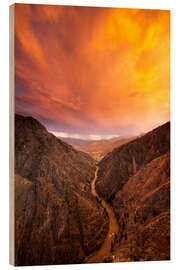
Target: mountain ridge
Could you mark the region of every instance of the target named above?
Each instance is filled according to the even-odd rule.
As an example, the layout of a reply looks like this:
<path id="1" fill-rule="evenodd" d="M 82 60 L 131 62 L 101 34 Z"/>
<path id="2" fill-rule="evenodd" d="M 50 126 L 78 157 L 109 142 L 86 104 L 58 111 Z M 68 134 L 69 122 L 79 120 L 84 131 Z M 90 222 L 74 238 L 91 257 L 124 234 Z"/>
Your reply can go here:
<path id="1" fill-rule="evenodd" d="M 91 181 L 94 176 L 95 166 L 94 160 L 86 154 L 76 150 L 71 146 L 55 137 L 53 134 L 47 132 L 46 128 L 37 121 L 31 117 L 26 117 L 15 115 L 15 218 L 16 222 L 15 227 L 15 247 L 16 251 L 15 264 L 20 266 L 27 265 L 61 264 L 72 263 L 79 263 L 83 262 L 84 258 L 100 247 L 104 240 L 108 231 L 109 221 L 106 213 L 101 205 L 91 193 Z"/>
<path id="2" fill-rule="evenodd" d="M 100 168 L 96 185 L 97 190 L 100 195 L 106 199 L 111 199 L 110 196 L 114 197 L 116 190 L 119 190 L 133 173 L 139 170 L 142 166 L 146 164 L 154 158 L 159 156 L 169 151 L 170 145 L 170 122 L 168 122 L 163 125 L 154 129 L 143 136 L 114 149 L 113 151 L 108 153 L 98 164 Z M 108 184 L 108 192 L 102 192 L 103 188 L 99 188 L 101 182 L 102 186 L 106 181 L 106 188 Z M 107 183 L 113 181 L 113 186 L 109 187 L 111 186 Z M 111 177 L 115 174 L 116 179 Z M 103 181 L 100 180 L 103 179 Z"/>
<path id="3" fill-rule="evenodd" d="M 133 261 L 156 260 L 170 260 L 170 121 L 163 125 L 155 129 L 141 137 L 122 146 L 115 149 L 104 157 L 99 163 L 99 172 L 97 177 L 96 188 L 98 194 L 111 204 L 119 225 L 119 231 L 112 246 L 111 254 L 114 261 Z"/>

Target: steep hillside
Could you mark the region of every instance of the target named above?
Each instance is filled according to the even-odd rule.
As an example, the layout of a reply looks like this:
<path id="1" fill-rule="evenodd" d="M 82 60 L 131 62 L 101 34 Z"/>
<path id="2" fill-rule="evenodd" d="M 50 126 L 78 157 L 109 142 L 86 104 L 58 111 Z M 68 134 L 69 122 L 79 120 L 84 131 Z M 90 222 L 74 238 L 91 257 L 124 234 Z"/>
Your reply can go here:
<path id="1" fill-rule="evenodd" d="M 94 160 L 86 154 L 78 151 L 66 143 L 58 139 L 47 131 L 39 122 L 31 117 L 24 117 L 16 114 L 15 119 L 15 174 L 15 216 L 16 220 L 15 235 L 15 242 L 16 250 L 15 265 L 22 265 L 56 264 L 67 263 L 79 263 L 83 261 L 86 256 L 97 249 L 103 242 L 108 230 L 108 219 L 103 207 L 97 201 L 91 193 L 90 184 L 95 172 Z"/>
<path id="2" fill-rule="evenodd" d="M 117 194 L 112 203 L 119 225 L 120 229 L 116 243 L 114 243 L 114 249 L 116 256 L 120 258 L 119 260 L 163 260 L 170 259 L 170 166 L 169 153 L 166 154 L 155 159 L 146 165 L 133 176 L 129 180 Z M 125 254 L 123 252 L 123 247 L 126 247 Z"/>
<path id="3" fill-rule="evenodd" d="M 112 254 L 115 261 L 152 260 L 163 260 L 170 259 L 170 157 L 169 153 L 170 149 L 170 123 L 166 123 L 143 136 L 115 150 L 107 155 L 99 164 L 99 172 L 96 187 L 97 192 L 110 203 L 115 213 L 119 226 L 119 231 L 112 246 Z"/>
<path id="4" fill-rule="evenodd" d="M 111 152 L 106 155 L 99 163 L 99 170 L 96 188 L 101 197 L 111 201 L 115 196 L 115 194 L 119 191 L 132 175 L 138 171 L 143 166 L 154 159 L 168 152 L 170 147 L 170 124 L 169 122 L 157 128 L 143 136 L 126 144 L 124 144 L 120 147 L 116 148 Z"/>

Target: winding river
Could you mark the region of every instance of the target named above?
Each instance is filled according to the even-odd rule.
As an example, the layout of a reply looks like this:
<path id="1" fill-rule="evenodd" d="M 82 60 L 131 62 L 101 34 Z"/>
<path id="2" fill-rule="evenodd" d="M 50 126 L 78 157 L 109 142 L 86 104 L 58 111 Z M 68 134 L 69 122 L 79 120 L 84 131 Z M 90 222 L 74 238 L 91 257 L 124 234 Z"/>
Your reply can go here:
<path id="1" fill-rule="evenodd" d="M 109 218 L 109 230 L 103 244 L 102 245 L 99 250 L 98 250 L 86 258 L 85 261 L 87 263 L 103 262 L 104 258 L 108 256 L 110 254 L 111 248 L 111 242 L 113 242 L 116 233 L 118 233 L 119 227 L 118 229 L 118 224 L 113 211 L 112 209 L 106 201 L 97 194 L 95 187 L 97 176 L 99 168 L 97 166 L 96 168 L 95 175 L 93 180 L 91 184 L 91 190 L 92 194 L 100 200 L 101 200 L 102 205 L 106 210 L 108 214 Z"/>

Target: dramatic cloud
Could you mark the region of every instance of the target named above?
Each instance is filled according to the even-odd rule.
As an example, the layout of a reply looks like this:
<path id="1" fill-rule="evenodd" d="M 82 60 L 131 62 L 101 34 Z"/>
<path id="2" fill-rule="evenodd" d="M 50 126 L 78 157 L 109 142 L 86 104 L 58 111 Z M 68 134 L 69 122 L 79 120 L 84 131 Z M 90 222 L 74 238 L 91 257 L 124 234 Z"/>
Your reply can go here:
<path id="1" fill-rule="evenodd" d="M 105 137 L 111 134 L 120 135 L 135 134 L 149 130 L 169 120 L 170 64 L 170 16 L 169 11 L 128 9 L 74 7 L 39 5 L 15 4 L 15 46 L 16 112 L 25 115 L 32 115 L 46 125 L 49 130 L 82 137 L 92 136 Z"/>

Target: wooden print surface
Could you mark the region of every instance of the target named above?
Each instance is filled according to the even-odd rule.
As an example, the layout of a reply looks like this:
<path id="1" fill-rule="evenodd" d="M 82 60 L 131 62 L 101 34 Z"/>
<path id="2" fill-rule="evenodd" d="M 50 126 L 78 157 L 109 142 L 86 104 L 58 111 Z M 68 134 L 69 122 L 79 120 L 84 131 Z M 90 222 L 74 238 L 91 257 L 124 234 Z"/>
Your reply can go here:
<path id="1" fill-rule="evenodd" d="M 16 4 L 10 8 L 10 96 L 11 124 L 10 213 L 10 262 L 16 266 L 116 262 L 170 260 L 170 118 L 169 114 L 170 76 L 170 12 L 166 10 L 153 10 L 40 5 L 24 4 Z"/>

